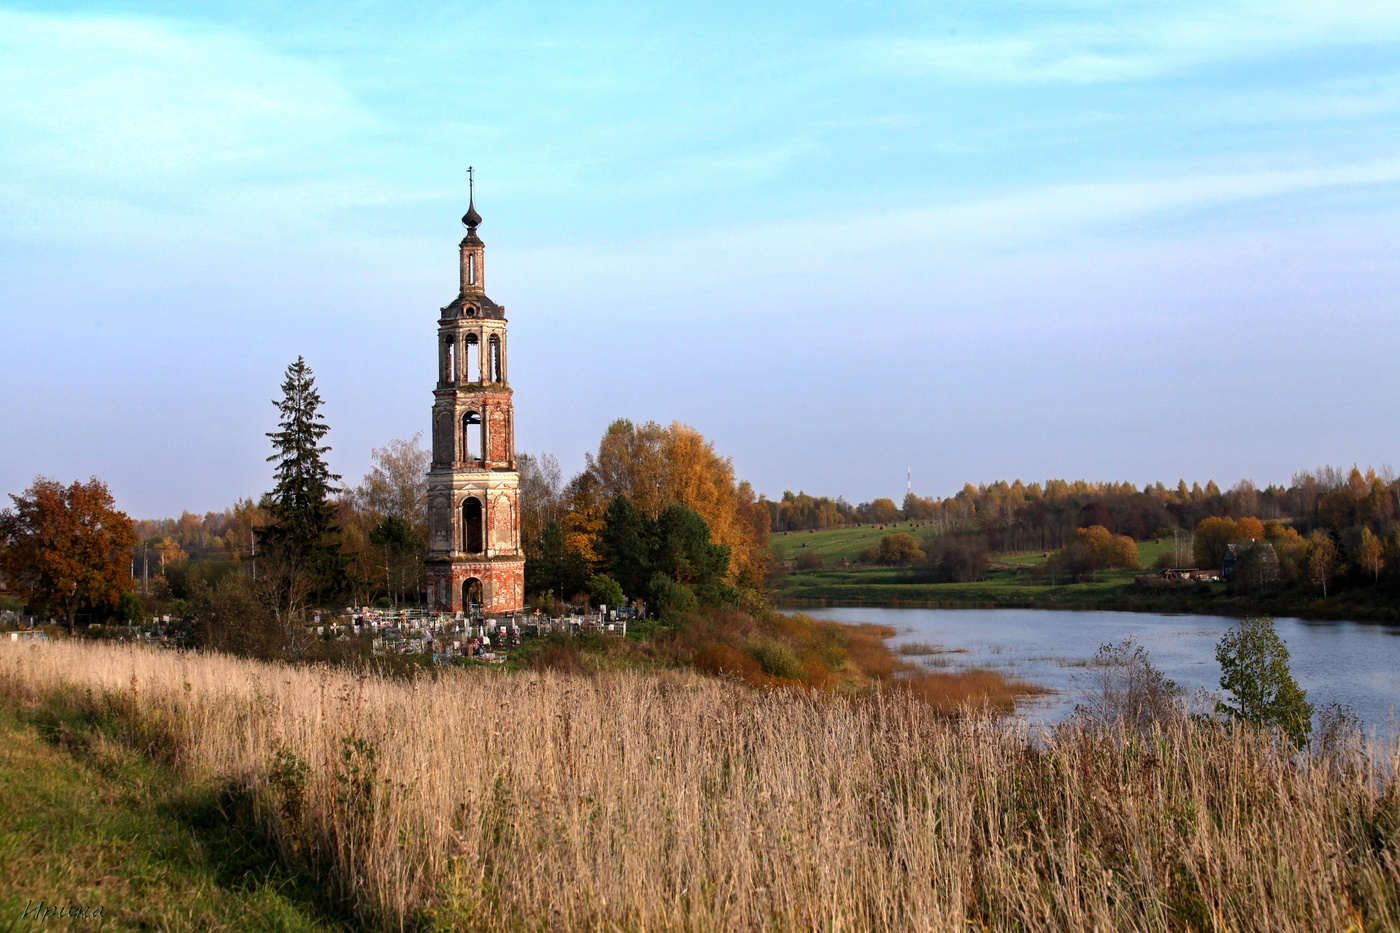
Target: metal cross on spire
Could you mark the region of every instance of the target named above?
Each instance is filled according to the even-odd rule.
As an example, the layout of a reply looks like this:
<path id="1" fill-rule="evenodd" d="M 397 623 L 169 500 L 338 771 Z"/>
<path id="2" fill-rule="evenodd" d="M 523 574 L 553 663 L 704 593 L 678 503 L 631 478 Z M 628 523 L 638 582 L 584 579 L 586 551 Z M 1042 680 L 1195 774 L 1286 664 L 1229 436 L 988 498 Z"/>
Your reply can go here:
<path id="1" fill-rule="evenodd" d="M 469 199 L 474 198 L 474 168 L 470 165 L 467 170 L 469 177 Z"/>

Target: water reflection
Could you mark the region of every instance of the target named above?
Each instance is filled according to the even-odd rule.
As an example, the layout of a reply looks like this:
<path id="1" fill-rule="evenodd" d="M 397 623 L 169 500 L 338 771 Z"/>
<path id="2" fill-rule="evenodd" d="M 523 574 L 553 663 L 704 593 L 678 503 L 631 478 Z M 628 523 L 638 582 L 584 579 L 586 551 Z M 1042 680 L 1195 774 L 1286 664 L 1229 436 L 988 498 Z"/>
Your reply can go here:
<path id="1" fill-rule="evenodd" d="M 943 650 L 909 659 L 939 671 L 988 668 L 1055 690 L 1052 696 L 1026 699 L 1018 708 L 1018 715 L 1032 722 L 1054 722 L 1069 714 L 1081 697 L 1085 665 L 1103 643 L 1114 643 L 1131 636 L 1148 650 L 1154 665 L 1189 691 L 1218 689 L 1219 668 L 1214 656 L 1215 644 L 1236 622 L 1226 617 L 1013 609 L 985 610 L 887 608 L 832 608 L 807 610 L 812 617 L 847 622 L 870 622 L 892 626 L 899 634 L 891 642 L 892 647 L 922 642 Z M 1375 727 L 1382 736 L 1396 732 L 1395 712 L 1400 703 L 1400 627 L 1347 622 L 1277 619 L 1274 626 L 1289 648 L 1294 675 L 1316 707 L 1333 702 L 1349 705 L 1367 728 Z"/>

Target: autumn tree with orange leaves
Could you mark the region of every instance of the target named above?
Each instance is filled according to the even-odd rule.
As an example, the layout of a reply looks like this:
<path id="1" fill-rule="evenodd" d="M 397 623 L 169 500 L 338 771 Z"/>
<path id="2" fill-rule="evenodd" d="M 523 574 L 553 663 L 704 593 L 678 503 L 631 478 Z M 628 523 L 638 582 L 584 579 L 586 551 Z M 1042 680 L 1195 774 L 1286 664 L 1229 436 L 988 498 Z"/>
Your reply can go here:
<path id="1" fill-rule="evenodd" d="M 597 455 L 588 455 L 586 460 L 593 501 L 605 508 L 619 495 L 625 495 L 647 520 L 656 521 L 673 501 L 698 513 L 708 525 L 713 543 L 730 547 L 730 568 L 727 582 L 742 590 L 760 590 L 768 567 L 767 543 L 770 520 L 766 507 L 760 504 L 748 482 L 736 482 L 731 460 L 716 453 L 711 442 L 693 428 L 676 421 L 664 428 L 653 421 L 637 426 L 625 418 L 612 422 L 600 443 Z"/>
<path id="2" fill-rule="evenodd" d="M 622 495 L 647 523 L 657 523 L 672 504 L 679 504 L 699 515 L 708 529 L 710 542 L 729 549 L 729 561 L 724 583 L 735 588 L 746 603 L 761 605 L 769 560 L 767 542 L 771 520 L 766 506 L 759 502 L 748 482 L 736 482 L 732 462 L 716 453 L 710 441 L 693 428 L 675 421 L 668 428 L 651 421 L 640 425 L 621 418 L 608 427 L 595 454 L 587 455 L 585 470 L 564 487 L 559 498 L 563 514 L 551 540 L 558 539 L 547 555 L 537 549 L 536 563 L 573 564 L 583 578 L 600 571 L 606 562 L 601 544 L 608 508 Z"/>
<path id="3" fill-rule="evenodd" d="M 0 512 L 0 569 L 32 605 L 61 610 L 70 632 L 74 631 L 77 611 L 81 605 L 116 607 L 133 585 L 130 569 L 131 554 L 137 540 L 130 517 L 114 508 L 114 501 L 105 484 L 94 477 L 87 483 L 75 482 L 68 486 L 40 476 L 23 495 L 9 495 L 15 506 Z"/>

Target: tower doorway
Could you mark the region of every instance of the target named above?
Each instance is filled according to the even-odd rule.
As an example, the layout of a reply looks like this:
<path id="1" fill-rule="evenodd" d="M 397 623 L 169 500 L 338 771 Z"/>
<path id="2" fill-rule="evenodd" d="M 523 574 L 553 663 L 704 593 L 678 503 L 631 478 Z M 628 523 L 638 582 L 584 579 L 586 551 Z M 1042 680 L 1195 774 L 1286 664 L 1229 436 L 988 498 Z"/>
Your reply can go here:
<path id="1" fill-rule="evenodd" d="M 483 591 L 482 582 L 476 578 L 470 578 L 463 581 L 462 586 L 462 609 L 469 612 L 474 606 L 479 607 L 483 605 Z"/>

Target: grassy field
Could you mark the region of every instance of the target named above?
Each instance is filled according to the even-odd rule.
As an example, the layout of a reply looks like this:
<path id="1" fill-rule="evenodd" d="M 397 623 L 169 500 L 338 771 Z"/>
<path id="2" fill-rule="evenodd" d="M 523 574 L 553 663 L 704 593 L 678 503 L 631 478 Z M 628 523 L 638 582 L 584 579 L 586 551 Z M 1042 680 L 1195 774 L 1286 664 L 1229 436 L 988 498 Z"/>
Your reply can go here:
<path id="1" fill-rule="evenodd" d="M 773 534 L 770 538 L 770 548 L 781 560 L 790 561 L 803 553 L 815 553 L 831 564 L 843 559 L 855 561 L 863 550 L 877 544 L 886 535 L 898 533 L 910 534 L 918 540 L 928 528 L 909 523 L 899 523 L 883 526 L 870 525 Z M 1161 554 L 1171 552 L 1173 545 L 1169 539 L 1161 542 L 1146 540 L 1138 543 L 1139 564 L 1150 568 Z M 1017 554 L 997 554 L 992 556 L 993 562 L 1022 564 L 1027 566 L 1044 565 L 1047 552 L 1037 551 Z"/>
<path id="2" fill-rule="evenodd" d="M 1104 573 L 1097 582 L 1051 586 L 1034 583 L 1012 571 L 991 571 L 981 582 L 937 584 L 918 582 L 908 572 L 895 568 L 814 571 L 789 574 L 777 596 L 784 600 L 809 600 L 842 603 L 880 604 L 921 603 L 954 606 L 1079 606 L 1116 598 L 1130 591 L 1132 572 Z"/>
<path id="3" fill-rule="evenodd" d="M 1252 733 L 1174 717 L 1141 735 L 1081 724 L 1038 735 L 994 718 L 942 716 L 903 692 L 848 698 L 794 689 L 755 689 L 691 674 L 616 673 L 588 677 L 455 671 L 411 681 L 82 642 L 0 646 L 0 697 L 24 719 L 93 723 L 116 776 L 145 774 L 144 757 L 191 788 L 222 787 L 220 799 L 245 800 L 259 839 L 244 862 L 274 850 L 287 870 L 268 868 L 267 884 L 220 880 L 225 850 L 211 845 L 162 801 L 181 798 L 178 786 L 144 796 L 104 783 L 57 738 L 25 740 L 13 767 L 52 782 L 52 803 L 11 811 L 3 842 L 35 884 L 6 880 L 10 897 L 92 898 L 132 885 L 126 904 L 170 893 L 171 907 L 108 929 L 315 928 L 286 881 L 312 873 L 329 896 L 354 906 L 357 926 L 386 929 L 561 930 L 1187 930 L 1284 931 L 1400 929 L 1400 749 L 1348 746 L 1325 755 L 1301 754 Z M 113 807 L 122 819 L 175 822 L 72 829 L 24 815 L 75 795 L 84 801 L 77 824 Z M 233 920 L 234 896 L 248 897 L 250 920 Z"/>
<path id="4" fill-rule="evenodd" d="M 790 605 L 842 604 L 920 604 L 932 606 L 1154 609 L 1165 611 L 1203 611 L 1195 605 L 1224 591 L 1216 584 L 1209 592 L 1161 595 L 1139 593 L 1133 586 L 1134 577 L 1143 569 L 1100 571 L 1093 582 L 1050 585 L 1038 576 L 1047 559 L 1046 551 L 992 555 L 992 568 L 976 583 L 925 583 L 915 568 L 835 567 L 841 559 L 855 560 L 861 551 L 877 543 L 883 535 L 901 532 L 919 535 L 923 530 L 906 525 L 865 526 L 773 535 L 770 546 L 776 555 L 789 560 L 802 553 L 816 553 L 829 563 L 826 570 L 789 572 L 774 595 Z M 1161 554 L 1172 552 L 1173 542 L 1148 540 L 1138 544 L 1139 562 L 1144 569 L 1152 566 Z M 1218 606 L 1211 611 L 1232 611 Z"/>
<path id="5" fill-rule="evenodd" d="M 863 550 L 879 543 L 880 538 L 888 534 L 901 533 L 911 534 L 917 539 L 923 530 L 914 528 L 909 522 L 884 526 L 858 526 L 786 533 L 779 532 L 770 536 L 770 549 L 783 560 L 793 560 L 804 551 L 816 553 L 830 563 L 844 559 L 855 561 Z"/>

